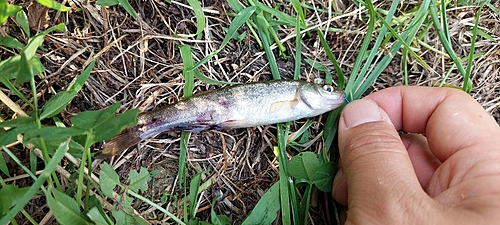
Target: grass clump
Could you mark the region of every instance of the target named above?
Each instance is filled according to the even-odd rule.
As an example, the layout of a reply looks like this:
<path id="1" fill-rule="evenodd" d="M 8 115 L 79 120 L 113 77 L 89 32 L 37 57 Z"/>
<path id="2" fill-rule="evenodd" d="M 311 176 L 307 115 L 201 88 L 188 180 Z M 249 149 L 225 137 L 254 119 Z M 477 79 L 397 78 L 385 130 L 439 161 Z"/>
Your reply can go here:
<path id="1" fill-rule="evenodd" d="M 31 12 L 22 6 L 9 4 L 0 0 L 0 23 L 9 24 L 15 32 L 0 39 L 1 50 L 6 53 L 0 60 L 1 100 L 3 104 L 0 137 L 0 170 L 2 174 L 0 181 L 0 224 L 28 222 L 35 224 L 53 217 L 60 223 L 100 224 L 159 223 L 194 224 L 270 224 L 276 221 L 283 224 L 333 223 L 339 220 L 333 209 L 337 207 L 330 197 L 331 183 L 336 170 L 336 126 L 341 108 L 319 118 L 228 132 L 169 133 L 140 144 L 141 154 L 121 155 L 108 162 L 92 159 L 93 149 L 98 149 L 97 143 L 111 138 L 124 128 L 134 124 L 138 110 L 124 111 L 129 108 L 148 110 L 189 97 L 194 93 L 212 90 L 214 85 L 227 85 L 272 79 L 298 79 L 311 81 L 320 78 L 346 92 L 349 100 L 356 100 L 372 90 L 400 84 L 454 86 L 482 96 L 492 112 L 500 105 L 485 87 L 489 77 L 479 77 L 478 73 L 495 71 L 494 65 L 475 66 L 496 51 L 494 47 L 485 48 L 486 44 L 498 41 L 498 37 L 481 28 L 482 18 L 496 9 L 490 2 L 457 2 L 456 6 L 448 2 L 424 1 L 410 5 L 402 1 L 375 3 L 368 1 L 355 1 L 352 5 L 334 8 L 346 12 L 335 12 L 330 6 L 317 1 L 307 2 L 294 0 L 275 5 L 253 0 L 245 1 L 228 0 L 217 6 L 207 6 L 197 1 L 177 2 L 155 2 L 99 1 L 77 9 L 49 1 L 43 1 L 43 5 L 55 10 L 52 15 L 64 15 L 71 18 L 71 22 L 52 24 L 51 28 L 35 29 L 28 23 Z M 458 7 L 469 7 L 471 16 L 463 40 L 456 40 L 457 17 L 450 13 Z M 39 195 L 47 213 L 40 218 L 27 205 L 35 203 Z M 72 45 L 75 50 L 56 68 L 52 63 L 62 56 L 56 52 L 70 49 Z M 101 15 L 113 15 L 112 21 L 121 21 L 120 25 L 105 22 Z M 26 174 L 22 178 L 9 165 L 14 165 Z M 467 42 L 467 49 L 458 49 L 457 41 Z M 76 34 L 84 34 L 67 43 L 61 42 Z M 25 160 L 20 153 L 23 148 L 28 149 Z M 81 29 L 78 23 L 87 24 L 90 30 Z M 49 79 L 61 71 L 67 75 Z M 59 83 L 69 76 L 71 82 Z M 14 181 L 29 180 L 22 185 Z"/>

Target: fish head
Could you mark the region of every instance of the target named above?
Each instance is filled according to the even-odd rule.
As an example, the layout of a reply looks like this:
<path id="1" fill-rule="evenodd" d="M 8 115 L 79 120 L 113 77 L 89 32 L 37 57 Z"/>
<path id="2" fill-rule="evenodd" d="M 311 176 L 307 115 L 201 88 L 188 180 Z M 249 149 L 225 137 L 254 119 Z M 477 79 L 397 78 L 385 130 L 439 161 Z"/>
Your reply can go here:
<path id="1" fill-rule="evenodd" d="M 322 84 L 308 83 L 299 88 L 300 96 L 300 100 L 309 107 L 314 110 L 325 112 L 332 110 L 340 106 L 345 103 L 345 92 L 337 90 L 332 86 L 327 84 Z"/>

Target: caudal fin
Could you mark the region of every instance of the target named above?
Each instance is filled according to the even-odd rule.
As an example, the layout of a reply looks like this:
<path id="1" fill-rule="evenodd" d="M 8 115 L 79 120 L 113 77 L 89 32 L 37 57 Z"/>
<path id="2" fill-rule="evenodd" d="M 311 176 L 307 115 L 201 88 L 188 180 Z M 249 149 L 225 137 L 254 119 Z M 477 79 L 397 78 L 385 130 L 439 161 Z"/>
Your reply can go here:
<path id="1" fill-rule="evenodd" d="M 101 151 L 96 154 L 95 157 L 100 158 L 107 158 L 113 156 L 122 152 L 131 146 L 137 143 L 141 140 L 139 136 L 134 130 L 133 128 L 128 128 L 124 130 L 119 134 L 119 135 L 109 141 L 105 143 Z"/>

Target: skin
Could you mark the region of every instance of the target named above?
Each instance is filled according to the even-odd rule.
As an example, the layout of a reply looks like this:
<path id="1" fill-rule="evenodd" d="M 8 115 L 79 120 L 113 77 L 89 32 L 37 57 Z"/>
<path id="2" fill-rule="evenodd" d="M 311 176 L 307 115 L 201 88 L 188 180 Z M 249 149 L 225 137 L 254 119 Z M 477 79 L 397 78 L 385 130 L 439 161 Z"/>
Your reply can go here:
<path id="1" fill-rule="evenodd" d="M 500 222 L 500 127 L 480 105 L 467 94 L 459 90 L 447 88 L 411 87 L 393 87 L 374 93 L 361 100 L 353 101 L 344 108 L 339 123 L 340 170 L 335 176 L 332 195 L 340 203 L 347 206 L 343 219 L 346 224 L 494 224 Z M 404 130 L 411 134 L 400 136 L 396 130 Z"/>

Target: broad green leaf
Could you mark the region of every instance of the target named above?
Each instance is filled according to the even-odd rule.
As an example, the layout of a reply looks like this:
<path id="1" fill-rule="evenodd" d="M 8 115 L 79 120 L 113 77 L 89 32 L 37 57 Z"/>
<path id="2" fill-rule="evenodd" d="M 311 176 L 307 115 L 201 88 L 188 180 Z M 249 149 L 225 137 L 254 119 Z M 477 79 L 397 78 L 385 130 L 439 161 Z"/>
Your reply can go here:
<path id="1" fill-rule="evenodd" d="M 93 223 L 95 223 L 95 225 L 109 225 L 108 221 L 103 217 L 97 208 L 98 207 L 93 207 L 88 211 L 86 215 L 90 218 Z"/>
<path id="2" fill-rule="evenodd" d="M 63 193 L 54 188 L 50 188 L 48 193 L 46 195 L 48 205 L 57 221 L 61 224 L 72 224 L 79 225 L 92 224 L 81 214 L 80 209 L 77 203 L 74 199 Z M 52 198 L 52 194 L 54 195 Z"/>
<path id="3" fill-rule="evenodd" d="M 30 32 L 30 30 L 28 20 L 26 13 L 22 10 L 19 10 L 16 14 L 16 20 L 18 23 L 22 28 L 28 38 L 31 37 Z"/>
<path id="4" fill-rule="evenodd" d="M 31 68 L 31 64 L 32 58 L 28 58 L 27 53 L 26 55 L 25 51 L 22 51 L 21 54 L 21 58 L 19 66 L 19 73 L 18 73 L 15 81 L 15 85 L 17 86 L 29 81 L 35 74 L 34 74 L 32 69 Z"/>
<path id="5" fill-rule="evenodd" d="M 17 49 L 19 50 L 23 48 L 24 46 L 23 44 L 16 39 L 12 37 L 8 36 L 2 37 L 0 35 L 0 45 L 2 45 L 6 47 Z"/>
<path id="6" fill-rule="evenodd" d="M 0 128 L 11 127 L 17 127 L 22 126 L 29 125 L 34 123 L 35 119 L 31 117 L 18 117 L 18 118 L 1 122 L 0 123 Z"/>
<path id="7" fill-rule="evenodd" d="M 113 223 L 112 221 L 106 213 L 103 208 L 101 203 L 98 198 L 94 195 L 91 195 L 88 202 L 89 208 L 91 208 L 91 209 L 88 214 L 86 215 L 90 217 L 92 221 L 96 222 L 96 224 L 100 224 L 100 220 L 104 219 L 106 225 L 113 225 Z M 96 213 L 100 214 L 101 215 L 96 215 Z M 94 219 L 97 219 L 99 222 L 98 222 Z M 91 214 L 90 212 L 91 210 L 92 212 Z"/>
<path id="8" fill-rule="evenodd" d="M 311 183 L 313 182 L 315 177 L 315 173 L 321 164 L 316 154 L 312 152 L 303 152 L 298 155 L 292 158 L 288 164 L 289 166 L 289 174 L 297 179 L 304 179 Z"/>
<path id="9" fill-rule="evenodd" d="M 216 215 L 216 214 L 212 206 L 211 215 L 211 220 L 213 225 L 229 225 L 231 224 L 229 218 L 227 216 L 223 215 Z"/>
<path id="10" fill-rule="evenodd" d="M 133 198 L 127 195 L 122 195 L 119 199 L 118 201 L 120 202 L 124 209 L 130 213 L 133 213 L 134 210 L 132 206 Z"/>
<path id="11" fill-rule="evenodd" d="M 188 225 L 211 225 L 213 224 L 203 221 L 202 222 L 200 218 L 194 217 L 196 218 L 190 218 L 190 219 L 187 224 Z"/>
<path id="12" fill-rule="evenodd" d="M 130 182 L 129 189 L 135 192 L 138 192 L 139 190 L 146 191 L 148 187 L 147 182 L 149 181 L 151 177 L 149 173 L 146 168 L 142 167 L 141 168 L 139 173 L 135 170 L 130 170 L 129 174 Z"/>
<path id="13" fill-rule="evenodd" d="M 109 119 L 113 117 L 115 113 L 119 108 L 120 107 L 120 103 L 116 103 L 106 108 L 101 110 L 91 111 L 85 111 L 80 113 L 72 118 L 71 123 L 76 127 L 84 130 L 88 130 L 92 128 L 94 128 L 104 123 Z"/>
<path id="14" fill-rule="evenodd" d="M 278 210 L 280 209 L 279 186 L 279 181 L 272 186 L 268 190 L 262 197 L 251 212 L 243 222 L 242 225 L 255 225 L 259 224 L 266 225 L 271 224 L 277 217 Z"/>
<path id="15" fill-rule="evenodd" d="M 118 211 L 114 210 L 113 209 L 112 214 L 116 221 L 116 224 L 122 224 L 145 225 L 149 225 L 149 223 L 140 217 L 136 216 L 131 216 L 123 211 Z"/>
<path id="16" fill-rule="evenodd" d="M 77 93 L 74 91 L 61 91 L 55 95 L 44 104 L 40 115 L 40 119 L 42 120 L 46 118 L 52 117 L 58 114 L 66 108 L 66 107 L 72 100 L 76 95 Z"/>
<path id="17" fill-rule="evenodd" d="M 41 148 L 42 146 L 46 147 L 49 154 L 52 155 L 55 153 L 55 148 L 56 150 L 59 145 L 59 144 L 67 139 L 67 137 L 55 137 L 57 138 L 47 139 L 43 139 L 43 146 L 42 143 L 42 139 L 38 138 L 31 139 L 29 142 L 30 143 L 37 147 Z M 81 144 L 72 139 L 75 137 L 79 137 L 77 136 L 73 136 L 73 137 L 69 144 L 69 148 L 68 153 L 70 153 L 74 156 L 77 157 L 81 157 L 83 152 L 84 148 Z"/>
<path id="18" fill-rule="evenodd" d="M 78 129 L 70 127 L 64 127 L 46 126 L 48 127 L 44 127 L 37 129 L 30 130 L 24 133 L 23 139 L 23 143 L 24 142 L 30 143 L 33 139 L 40 138 L 45 140 L 58 139 L 62 138 L 66 139 L 70 136 L 74 136 L 81 135 L 85 134 L 85 131 Z"/>
<path id="19" fill-rule="evenodd" d="M 33 57 L 30 62 L 30 64 L 31 74 L 36 75 L 41 73 L 44 72 L 45 68 L 43 66 L 39 58 L 37 57 Z"/>
<path id="20" fill-rule="evenodd" d="M 191 180 L 190 182 L 189 205 L 189 211 L 191 215 L 191 217 L 195 217 L 196 212 L 195 209 L 197 203 L 198 191 L 201 181 L 201 173 L 197 173 Z"/>
<path id="21" fill-rule="evenodd" d="M 44 40 L 44 38 L 46 34 L 44 33 L 40 33 L 29 39 L 27 44 L 25 47 L 22 51 L 22 58 L 24 54 L 24 57 L 29 61 L 34 57 L 37 50 L 42 44 Z"/>
<path id="22" fill-rule="evenodd" d="M 66 12 L 69 11 L 69 8 L 65 6 L 54 0 L 36 0 L 38 3 L 48 8 L 57 10 L 62 12 Z"/>
<path id="23" fill-rule="evenodd" d="M 95 60 L 93 61 L 92 61 L 76 80 L 70 84 L 67 90 L 68 91 L 74 91 L 78 93 L 83 87 L 87 80 L 95 64 Z"/>
<path id="24" fill-rule="evenodd" d="M 67 91 L 59 92 L 54 96 L 43 106 L 41 116 L 40 114 L 40 119 L 44 119 L 47 118 L 52 117 L 60 113 L 72 100 L 81 89 L 88 78 L 93 67 L 96 61 L 93 61 L 82 73 L 81 75 L 70 84 Z"/>
<path id="25" fill-rule="evenodd" d="M 101 191 L 108 197 L 112 197 L 113 189 L 118 185 L 120 185 L 119 177 L 117 173 L 114 170 L 108 163 L 105 162 L 100 165 L 99 181 L 100 180 Z"/>
<path id="26" fill-rule="evenodd" d="M 1 25 L 6 21 L 9 16 L 14 16 L 18 11 L 22 9 L 22 7 L 20 6 L 9 4 L 8 4 L 7 0 L 0 0 L 0 25 Z"/>
<path id="27" fill-rule="evenodd" d="M 19 203 L 19 202 L 26 193 L 28 191 L 29 187 L 18 188 L 18 187 L 11 185 L 7 184 L 0 189 L 0 204 L 4 210 L 8 210 L 13 206 Z M 4 215 L 5 211 L 0 211 L 0 215 Z"/>
<path id="28" fill-rule="evenodd" d="M 212 200 L 211 209 L 211 221 L 213 225 L 230 225 L 230 222 L 228 217 L 224 215 L 217 215 L 214 210 L 214 207 L 217 201 L 217 199 L 221 196 L 217 196 Z"/>
<path id="29" fill-rule="evenodd" d="M 98 0 L 96 3 L 96 5 L 105 6 L 113 6 L 119 4 L 118 0 Z"/>
<path id="30" fill-rule="evenodd" d="M 123 130 L 127 127 L 134 126 L 137 124 L 137 115 L 141 112 L 136 109 L 132 109 L 111 119 L 110 119 L 96 127 L 94 131 L 94 142 L 98 142 L 106 140 L 109 140 L 119 134 Z"/>
<path id="31" fill-rule="evenodd" d="M 12 143 L 16 141 L 17 141 L 17 137 L 18 135 L 31 130 L 37 129 L 38 126 L 34 123 L 30 124 L 24 125 L 8 130 L 9 131 L 0 131 L 0 146 L 4 146 Z"/>
<path id="32" fill-rule="evenodd" d="M 122 7 L 135 19 L 137 19 L 137 16 L 134 10 L 130 4 L 128 0 L 117 0 Z"/>
<path id="33" fill-rule="evenodd" d="M 315 172 L 314 180 L 313 183 L 322 191 L 327 192 L 331 192 L 332 190 L 332 185 L 336 170 L 336 164 L 335 164 L 331 162 L 325 162 L 320 166 L 319 166 Z"/>
<path id="34" fill-rule="evenodd" d="M 115 219 L 115 223 L 118 224 L 134 224 L 134 219 L 129 215 L 123 211 L 122 210 L 118 211 L 117 210 L 113 210 L 112 213 L 112 215 Z"/>
<path id="35" fill-rule="evenodd" d="M 4 83 L 8 82 L 8 80 L 15 79 L 17 76 L 20 69 L 21 56 L 20 55 L 16 55 L 8 58 L 6 60 L 0 61 L 0 77 L 5 78 L 5 81 L 1 81 Z"/>
<path id="36" fill-rule="evenodd" d="M 44 40 L 44 37 L 49 33 L 56 30 L 64 30 L 65 26 L 62 23 L 48 29 L 41 33 L 36 35 L 28 40 L 28 42 L 21 52 L 20 62 L 18 65 L 20 68 L 16 78 L 15 84 L 18 85 L 28 81 L 35 75 L 42 71 L 43 71 L 41 64 L 38 60 L 34 61 L 36 51 L 40 47 Z"/>

